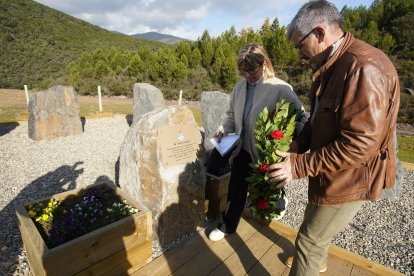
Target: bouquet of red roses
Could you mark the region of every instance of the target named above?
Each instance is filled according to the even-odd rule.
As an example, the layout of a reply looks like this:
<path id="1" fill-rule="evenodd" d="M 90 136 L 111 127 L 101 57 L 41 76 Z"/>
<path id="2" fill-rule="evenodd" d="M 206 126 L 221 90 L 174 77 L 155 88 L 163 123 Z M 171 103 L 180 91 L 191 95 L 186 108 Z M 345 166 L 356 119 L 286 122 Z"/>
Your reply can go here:
<path id="1" fill-rule="evenodd" d="M 276 104 L 276 107 L 270 114 L 266 106 L 260 114 L 256 124 L 255 136 L 257 141 L 256 147 L 258 152 L 258 160 L 256 164 L 250 164 L 251 170 L 250 175 L 246 179 L 249 184 L 249 189 L 248 200 L 251 204 L 250 209 L 254 217 L 261 220 L 270 221 L 280 215 L 281 210 L 278 204 L 279 199 L 285 195 L 284 189 L 276 188 L 277 183 L 273 183 L 269 181 L 267 168 L 271 164 L 277 163 L 282 161 L 282 157 L 276 155 L 275 150 L 288 151 L 289 147 L 295 128 L 295 124 L 298 118 L 299 114 L 298 110 L 291 103 L 285 102 L 283 99 Z"/>

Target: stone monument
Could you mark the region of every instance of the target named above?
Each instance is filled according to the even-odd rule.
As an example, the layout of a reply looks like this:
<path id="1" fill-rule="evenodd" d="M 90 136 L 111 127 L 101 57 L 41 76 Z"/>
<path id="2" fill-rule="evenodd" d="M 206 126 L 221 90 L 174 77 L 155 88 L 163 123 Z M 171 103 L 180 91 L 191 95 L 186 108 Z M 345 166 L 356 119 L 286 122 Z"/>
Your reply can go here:
<path id="1" fill-rule="evenodd" d="M 82 133 L 82 124 L 80 118 L 80 109 L 77 94 L 73 87 L 62 86 L 58 85 L 50 88 L 46 91 L 37 92 L 31 96 L 28 107 L 29 111 L 28 128 L 28 134 L 31 139 L 35 140 L 52 139 L 58 137 L 74 135 Z"/>
<path id="2" fill-rule="evenodd" d="M 119 185 L 122 189 L 153 212 L 153 242 L 162 247 L 190 232 L 197 230 L 199 226 L 203 226 L 205 216 L 204 212 L 205 188 L 205 172 L 200 160 L 202 154 L 200 150 L 202 141 L 200 132 L 192 113 L 187 107 L 178 105 L 159 108 L 141 116 L 139 120 L 131 126 L 121 146 L 120 155 Z"/>
<path id="3" fill-rule="evenodd" d="M 205 133 L 204 146 L 206 150 L 210 150 L 214 147 L 210 141 L 210 138 L 212 138 L 221 124 L 229 107 L 230 99 L 230 95 L 221 92 L 215 91 L 207 91 L 202 93 L 201 98 L 201 110 L 203 125 Z"/>
<path id="4" fill-rule="evenodd" d="M 217 131 L 224 119 L 230 103 L 230 96 L 231 95 L 216 91 L 207 91 L 202 93 L 201 98 L 201 109 L 203 125 L 205 133 L 204 147 L 209 160 L 206 165 L 207 174 L 206 187 L 206 199 L 208 203 L 208 209 L 207 216 L 212 219 L 217 217 L 222 212 L 224 212 L 227 205 L 227 200 L 228 186 L 230 175 L 229 156 L 223 157 L 217 152 L 212 152 L 213 146 L 210 140 Z"/>
<path id="5" fill-rule="evenodd" d="M 157 108 L 164 106 L 164 100 L 162 92 L 156 87 L 146 83 L 135 83 L 133 87 L 133 124 L 138 121 L 140 117 L 144 114 L 149 112 Z"/>

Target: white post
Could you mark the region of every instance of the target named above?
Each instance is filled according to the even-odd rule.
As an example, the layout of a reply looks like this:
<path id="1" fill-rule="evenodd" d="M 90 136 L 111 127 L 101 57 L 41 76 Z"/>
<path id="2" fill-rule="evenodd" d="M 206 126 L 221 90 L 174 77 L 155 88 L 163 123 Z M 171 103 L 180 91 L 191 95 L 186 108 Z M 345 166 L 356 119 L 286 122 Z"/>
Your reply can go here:
<path id="1" fill-rule="evenodd" d="M 101 86 L 98 86 L 98 93 L 99 107 L 99 111 L 102 112 L 102 103 L 101 90 Z"/>
<path id="2" fill-rule="evenodd" d="M 181 105 L 182 98 L 182 94 L 183 92 L 184 91 L 180 90 L 179 97 L 178 105 Z"/>
<path id="3" fill-rule="evenodd" d="M 27 85 L 24 85 L 25 95 L 26 97 L 27 107 L 29 103 L 29 99 L 28 86 Z"/>

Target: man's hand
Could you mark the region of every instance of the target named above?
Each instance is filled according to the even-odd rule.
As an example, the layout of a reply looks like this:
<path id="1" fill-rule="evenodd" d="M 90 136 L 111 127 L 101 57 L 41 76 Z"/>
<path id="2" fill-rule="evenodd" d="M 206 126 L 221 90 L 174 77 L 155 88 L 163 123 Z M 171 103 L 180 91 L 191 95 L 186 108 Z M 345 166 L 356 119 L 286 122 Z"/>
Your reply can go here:
<path id="1" fill-rule="evenodd" d="M 290 153 L 277 150 L 276 153 L 278 155 L 285 158 L 282 162 L 270 165 L 267 170 L 272 172 L 268 174 L 268 177 L 271 182 L 281 182 L 275 187 L 280 188 L 282 188 L 289 182 L 293 179 L 291 168 L 290 157 Z"/>
<path id="2" fill-rule="evenodd" d="M 212 137 L 215 138 L 218 143 L 220 143 L 222 136 L 223 138 L 223 133 L 222 132 L 218 132 Z"/>

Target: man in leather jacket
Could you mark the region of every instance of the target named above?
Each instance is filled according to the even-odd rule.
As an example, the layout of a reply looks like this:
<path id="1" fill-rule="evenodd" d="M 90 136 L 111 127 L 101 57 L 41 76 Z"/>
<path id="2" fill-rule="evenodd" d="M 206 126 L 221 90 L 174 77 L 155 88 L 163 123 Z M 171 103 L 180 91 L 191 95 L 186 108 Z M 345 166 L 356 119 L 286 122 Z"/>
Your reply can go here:
<path id="1" fill-rule="evenodd" d="M 393 187 L 395 180 L 395 171 L 394 134 L 400 99 L 400 86 L 395 66 L 383 52 L 357 39 L 352 34 L 343 32 L 340 13 L 333 4 L 324 0 L 310 1 L 303 5 L 288 27 L 287 35 L 294 44 L 300 58 L 308 60 L 315 71 L 309 94 L 311 101 L 311 115 L 300 136 L 292 143 L 290 153 L 276 152 L 281 156 L 285 157 L 284 161 L 270 166 L 269 178 L 281 188 L 292 179 L 309 177 L 308 198 L 309 202 L 306 208 L 304 219 L 295 242 L 296 250 L 294 258 L 288 258 L 287 263 L 291 267 L 291 275 L 317 275 L 324 270 L 330 242 L 352 219 L 365 202 L 379 200 L 383 189 Z"/>

